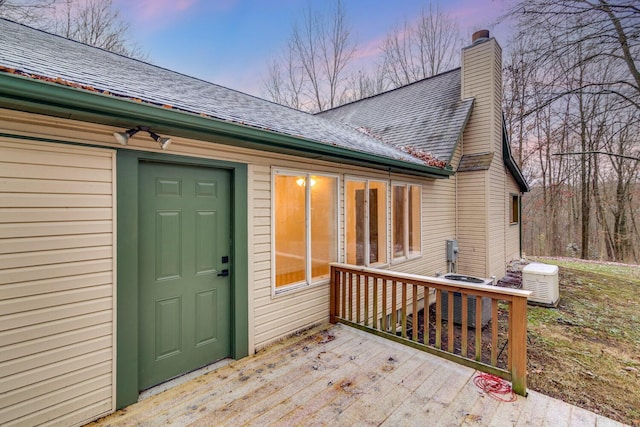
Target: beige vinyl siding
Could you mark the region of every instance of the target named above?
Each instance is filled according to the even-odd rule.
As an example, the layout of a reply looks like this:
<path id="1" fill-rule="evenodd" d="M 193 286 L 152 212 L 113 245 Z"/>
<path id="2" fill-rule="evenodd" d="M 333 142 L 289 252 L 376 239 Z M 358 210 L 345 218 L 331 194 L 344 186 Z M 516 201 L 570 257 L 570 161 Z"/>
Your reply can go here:
<path id="1" fill-rule="evenodd" d="M 486 182 L 486 171 L 474 171 L 457 174 L 458 185 L 457 189 L 458 195 L 458 237 L 460 250 L 457 267 L 457 272 L 480 277 L 486 277 L 486 267 L 487 211 L 487 202 L 485 194 Z"/>
<path id="2" fill-rule="evenodd" d="M 61 425 L 79 425 L 114 410 L 114 299 L 115 295 L 113 250 L 114 234 L 114 173 L 115 151 L 0 137 L 0 396 L 0 425 L 34 425 L 50 423 Z"/>
<path id="3" fill-rule="evenodd" d="M 509 218 L 505 215 L 506 211 L 505 203 L 508 195 L 505 185 L 505 173 L 501 153 L 495 153 L 499 161 L 494 160 L 489 171 L 489 229 L 488 252 L 489 257 L 488 268 L 488 277 L 493 276 L 500 278 L 504 276 L 506 272 L 505 255 L 505 233 L 509 224 Z"/>
<path id="4" fill-rule="evenodd" d="M 445 240 L 455 237 L 455 178 L 435 180 L 400 175 L 353 166 L 264 152 L 202 141 L 173 137 L 171 146 L 164 153 L 216 159 L 249 164 L 250 211 L 248 220 L 249 234 L 250 320 L 249 342 L 254 350 L 309 326 L 328 321 L 329 284 L 314 285 L 274 296 L 272 290 L 271 178 L 273 168 L 332 174 L 339 176 L 339 261 L 344 260 L 344 184 L 346 176 L 420 184 L 422 188 L 422 256 L 388 266 L 392 270 L 429 275 L 446 271 Z M 120 148 L 112 137 L 113 128 L 3 110 L 0 116 L 0 126 L 14 133 L 32 136 L 46 135 L 62 139 L 113 148 Z M 160 152 L 154 141 L 149 138 L 136 136 L 130 140 L 126 149 Z M 95 300 L 90 307 L 76 303 L 71 305 L 76 316 L 86 316 L 100 307 L 95 305 L 103 300 Z M 80 237 L 56 236 L 71 245 L 91 245 Z M 73 267 L 78 271 L 89 270 L 95 260 L 76 263 Z M 97 207 L 110 208 L 110 204 L 94 206 L 102 201 L 90 195 L 83 195 L 92 199 L 91 210 Z M 41 280 L 45 280 L 51 271 L 39 275 Z M 387 234 L 391 235 L 390 221 Z M 96 247 L 105 245 L 103 240 Z M 53 205 L 64 209 L 65 205 Z M 54 284 L 62 288 L 66 285 Z M 86 201 L 79 198 L 78 203 Z"/>

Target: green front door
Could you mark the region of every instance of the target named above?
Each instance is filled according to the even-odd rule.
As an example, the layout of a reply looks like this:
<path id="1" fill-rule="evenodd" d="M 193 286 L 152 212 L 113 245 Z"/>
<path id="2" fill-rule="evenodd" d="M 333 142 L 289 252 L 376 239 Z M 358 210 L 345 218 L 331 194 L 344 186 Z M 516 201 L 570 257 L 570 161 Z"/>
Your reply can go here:
<path id="1" fill-rule="evenodd" d="M 231 355 L 231 291 L 230 287 L 231 257 L 230 172 L 221 169 L 160 163 L 142 162 L 139 169 L 139 381 L 139 389 L 143 390 L 173 377 L 190 371 Z"/>

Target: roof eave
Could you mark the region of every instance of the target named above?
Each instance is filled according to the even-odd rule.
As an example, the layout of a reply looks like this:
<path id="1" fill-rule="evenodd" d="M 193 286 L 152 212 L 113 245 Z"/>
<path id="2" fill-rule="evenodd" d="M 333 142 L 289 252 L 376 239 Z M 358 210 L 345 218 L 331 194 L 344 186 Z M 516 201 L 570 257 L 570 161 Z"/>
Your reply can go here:
<path id="1" fill-rule="evenodd" d="M 204 140 L 272 152 L 295 155 L 321 160 L 325 160 L 394 172 L 439 179 L 443 179 L 453 175 L 453 171 L 381 156 L 326 144 L 300 137 L 288 135 L 269 130 L 168 108 L 66 86 L 16 75 L 0 73 L 0 107 L 34 113 L 125 128 L 140 125 L 152 126 L 155 131 L 182 137 Z M 226 138 L 222 141 L 218 140 L 221 136 Z"/>
<path id="2" fill-rule="evenodd" d="M 503 160 L 507 168 L 511 173 L 519 187 L 519 188 L 522 193 L 529 192 L 530 188 L 528 184 L 516 162 L 512 155 L 505 121 L 504 117 L 503 115 L 502 126 Z"/>

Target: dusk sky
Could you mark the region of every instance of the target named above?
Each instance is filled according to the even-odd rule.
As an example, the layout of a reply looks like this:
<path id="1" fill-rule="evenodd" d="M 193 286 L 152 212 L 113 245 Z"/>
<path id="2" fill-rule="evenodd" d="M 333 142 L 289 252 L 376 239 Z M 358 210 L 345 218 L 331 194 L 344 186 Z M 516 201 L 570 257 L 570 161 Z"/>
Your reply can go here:
<path id="1" fill-rule="evenodd" d="M 307 0 L 114 0 L 131 26 L 132 37 L 148 55 L 153 64 L 257 96 L 264 96 L 262 90 L 268 59 L 278 53 L 285 45 L 295 19 L 300 20 Z M 380 44 L 387 34 L 406 19 L 410 20 L 418 15 L 423 8 L 428 9 L 429 2 L 425 0 L 344 0 L 343 4 L 359 48 L 356 55 L 364 61 L 378 59 Z M 478 29 L 489 29 L 504 47 L 509 29 L 497 19 L 506 12 L 507 0 L 449 0 L 440 3 L 440 8 L 455 20 L 465 41 L 470 41 L 471 34 Z M 310 0 L 314 9 L 331 8 L 333 3 L 326 0 Z"/>

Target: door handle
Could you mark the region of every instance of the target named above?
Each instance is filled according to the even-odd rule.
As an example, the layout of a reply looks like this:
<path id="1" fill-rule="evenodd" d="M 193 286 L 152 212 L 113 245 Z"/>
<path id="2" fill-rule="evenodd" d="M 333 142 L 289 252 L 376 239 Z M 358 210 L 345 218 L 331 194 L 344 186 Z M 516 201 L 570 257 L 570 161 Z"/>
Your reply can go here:
<path id="1" fill-rule="evenodd" d="M 220 277 L 225 277 L 229 276 L 229 271 L 228 269 L 224 269 L 219 273 L 216 275 Z"/>

